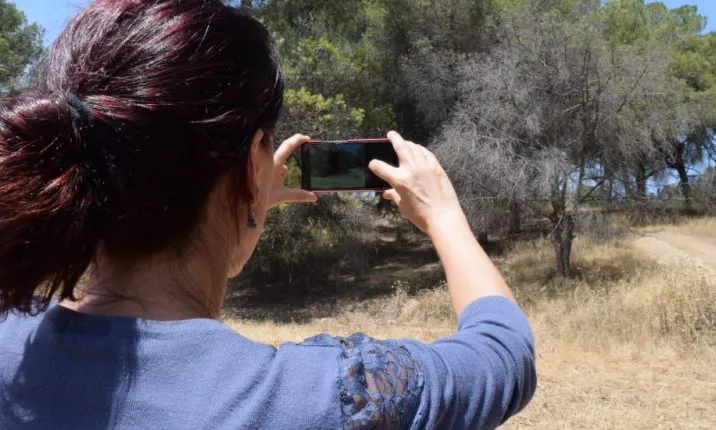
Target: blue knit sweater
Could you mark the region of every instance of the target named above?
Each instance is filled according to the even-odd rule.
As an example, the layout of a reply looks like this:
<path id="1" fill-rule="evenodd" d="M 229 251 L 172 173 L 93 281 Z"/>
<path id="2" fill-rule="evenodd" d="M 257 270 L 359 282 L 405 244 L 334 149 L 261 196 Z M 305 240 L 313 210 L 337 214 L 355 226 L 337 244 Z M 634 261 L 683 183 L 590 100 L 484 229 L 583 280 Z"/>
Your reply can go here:
<path id="1" fill-rule="evenodd" d="M 461 314 L 458 333 L 429 345 L 411 340 L 378 341 L 360 334 L 341 339 L 322 334 L 299 344 L 287 343 L 277 348 L 249 340 L 218 321 L 204 319 L 164 322 L 118 317 L 90 316 L 56 306 L 37 317 L 10 316 L 0 324 L 0 428 L 5 429 L 378 429 L 467 429 L 494 428 L 526 406 L 536 388 L 535 359 L 532 334 L 526 317 L 517 306 L 505 298 L 493 297 L 476 301 Z"/>

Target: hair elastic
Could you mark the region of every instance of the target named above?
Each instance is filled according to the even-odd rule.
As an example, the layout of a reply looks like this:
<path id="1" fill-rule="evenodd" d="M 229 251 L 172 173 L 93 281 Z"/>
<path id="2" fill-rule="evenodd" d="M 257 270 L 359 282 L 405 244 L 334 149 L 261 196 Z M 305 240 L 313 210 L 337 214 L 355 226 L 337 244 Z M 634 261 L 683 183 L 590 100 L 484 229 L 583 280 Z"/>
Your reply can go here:
<path id="1" fill-rule="evenodd" d="M 94 122 L 95 117 L 88 105 L 84 102 L 80 100 L 78 96 L 73 93 L 66 93 L 65 97 L 71 113 L 73 120 L 75 120 L 78 126 L 83 127 L 90 127 Z"/>

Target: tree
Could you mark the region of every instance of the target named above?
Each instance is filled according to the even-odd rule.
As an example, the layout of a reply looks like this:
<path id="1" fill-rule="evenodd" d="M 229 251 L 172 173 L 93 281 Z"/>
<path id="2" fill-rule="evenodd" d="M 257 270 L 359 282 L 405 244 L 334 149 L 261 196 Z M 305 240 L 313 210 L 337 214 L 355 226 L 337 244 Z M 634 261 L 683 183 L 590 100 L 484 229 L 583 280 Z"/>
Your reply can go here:
<path id="1" fill-rule="evenodd" d="M 548 203 L 558 273 L 566 277 L 570 272 L 570 257 L 575 228 L 575 217 L 581 204 L 610 178 L 613 172 L 630 168 L 642 157 L 655 152 L 652 135 L 663 131 L 644 126 L 666 116 L 673 98 L 666 75 L 670 51 L 654 41 L 638 46 L 610 42 L 608 28 L 602 20 L 599 2 L 535 0 L 503 16 L 495 32 L 501 43 L 488 53 L 469 56 L 460 71 L 459 100 L 449 121 L 434 144 L 466 201 L 475 201 L 483 211 L 489 206 L 488 214 L 528 206 L 538 210 Z M 676 120 L 668 116 L 667 126 Z"/>
<path id="2" fill-rule="evenodd" d="M 673 76 L 685 84 L 681 97 L 680 108 L 689 114 L 682 128 L 668 138 L 664 144 L 664 156 L 666 165 L 678 174 L 680 187 L 685 203 L 685 209 L 690 211 L 693 196 L 691 179 L 695 166 L 701 164 L 703 160 L 716 154 L 716 143 L 714 139 L 714 131 L 716 127 L 716 34 L 700 35 L 688 33 L 677 46 L 671 71 Z M 681 20 L 685 20 L 684 16 L 691 17 L 696 13 L 695 8 L 681 7 L 677 16 Z"/>
<path id="3" fill-rule="evenodd" d="M 28 68 L 37 61 L 42 51 L 42 44 L 43 30 L 36 24 L 28 24 L 25 16 L 15 5 L 4 0 L 0 0 L 0 97 L 14 92 L 23 86 L 23 80 L 27 75 Z"/>
<path id="4" fill-rule="evenodd" d="M 380 72 L 380 66 L 373 57 L 373 50 L 368 42 L 362 41 L 357 44 L 341 41 L 332 41 L 327 38 L 301 40 L 292 50 L 290 56 L 283 64 L 290 87 L 299 90 L 305 90 L 313 94 L 321 95 L 327 99 L 340 99 L 353 108 L 361 111 L 361 120 L 356 128 L 351 131 L 350 135 L 377 136 L 384 135 L 395 123 L 391 104 L 383 102 L 384 86 Z M 346 135 L 333 137 L 350 137 Z"/>
<path id="5" fill-rule="evenodd" d="M 385 22 L 381 30 L 381 46 L 383 70 L 383 78 L 388 85 L 388 98 L 392 101 L 398 124 L 406 134 L 419 141 L 428 142 L 448 117 L 450 111 L 457 101 L 458 70 L 466 54 L 484 51 L 493 43 L 484 29 L 486 20 L 495 8 L 492 0 L 452 0 L 448 1 L 428 0 L 384 0 Z"/>
<path id="6" fill-rule="evenodd" d="M 395 123 L 391 104 L 385 98 L 386 89 L 378 56 L 378 45 L 377 30 L 383 23 L 383 9 L 378 0 L 351 0 L 340 2 L 330 2 L 322 0 L 266 0 L 252 2 L 252 12 L 267 25 L 278 45 L 289 89 L 294 91 L 321 97 L 325 100 L 340 100 L 351 109 L 363 112 L 357 129 L 351 131 L 351 135 L 375 136 L 384 135 Z M 291 111 L 291 100 L 287 100 L 287 107 Z M 310 134 L 311 129 L 299 129 Z"/>
<path id="7" fill-rule="evenodd" d="M 713 148 L 712 129 L 716 115 L 712 85 L 714 81 L 714 45 L 709 46 L 713 37 L 709 35 L 704 36 L 700 34 L 705 25 L 705 18 L 699 14 L 696 6 L 683 6 L 670 10 L 660 2 L 644 4 L 643 0 L 615 0 L 605 5 L 605 14 L 611 42 L 635 47 L 646 46 L 655 41 L 670 50 L 670 66 L 664 82 L 653 90 L 657 93 L 669 92 L 668 111 L 664 111 L 660 118 L 648 119 L 642 123 L 653 135 L 652 147 L 657 148 L 658 153 L 642 154 L 634 168 L 637 197 L 645 197 L 646 182 L 650 177 L 661 175 L 664 169 L 673 169 L 678 176 L 680 189 L 685 202 L 685 209 L 691 210 L 692 190 L 691 178 L 695 166 L 701 163 L 703 156 Z"/>

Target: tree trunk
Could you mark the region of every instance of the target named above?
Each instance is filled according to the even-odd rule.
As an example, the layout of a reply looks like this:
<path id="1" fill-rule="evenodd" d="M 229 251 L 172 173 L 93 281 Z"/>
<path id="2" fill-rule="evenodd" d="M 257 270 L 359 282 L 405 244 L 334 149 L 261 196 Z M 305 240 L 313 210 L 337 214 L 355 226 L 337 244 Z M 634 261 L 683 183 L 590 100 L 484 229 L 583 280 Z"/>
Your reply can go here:
<path id="1" fill-rule="evenodd" d="M 573 215 L 567 211 L 566 196 L 563 191 L 561 196 L 555 195 L 552 200 L 553 213 L 549 216 L 553 224 L 553 243 L 556 259 L 556 265 L 557 271 L 561 276 L 566 277 L 570 276 L 571 262 L 571 252 L 574 236 L 574 228 L 575 224 Z"/>
<path id="2" fill-rule="evenodd" d="M 557 221 L 554 232 L 553 243 L 555 251 L 557 271 L 561 276 L 566 277 L 570 276 L 571 266 L 571 252 L 574 236 L 574 217 L 570 214 L 563 214 L 561 218 Z"/>
<path id="3" fill-rule="evenodd" d="M 673 165 L 672 167 L 678 172 L 682 194 L 685 200 L 684 205 L 685 212 L 692 212 L 692 191 L 689 177 L 686 169 L 686 165 L 684 158 L 685 145 L 679 144 L 676 149 Z"/>
<path id="4" fill-rule="evenodd" d="M 608 180 L 607 193 L 607 197 L 610 204 L 614 196 L 614 188 L 615 176 L 611 170 L 608 164 L 604 163 L 604 175 Z"/>
<path id="5" fill-rule="evenodd" d="M 647 195 L 647 175 L 646 168 L 643 164 L 639 163 L 636 169 L 636 197 L 639 199 L 645 199 Z"/>
<path id="6" fill-rule="evenodd" d="M 614 197 L 614 177 L 612 177 L 609 179 L 609 183 L 608 188 L 607 190 L 609 203 L 611 203 Z"/>
<path id="7" fill-rule="evenodd" d="M 631 177 L 630 173 L 626 170 L 620 174 L 620 182 L 622 183 L 624 190 L 624 196 L 633 196 L 636 194 L 634 184 Z"/>
<path id="8" fill-rule="evenodd" d="M 510 218 L 509 233 L 513 234 L 517 234 L 521 232 L 521 209 L 519 203 L 515 202 L 510 203 Z"/>
<path id="9" fill-rule="evenodd" d="M 580 162 L 576 193 L 577 195 L 577 201 L 581 201 L 582 194 L 583 188 L 583 179 L 585 171 L 584 158 L 584 157 L 583 153 Z"/>
<path id="10" fill-rule="evenodd" d="M 691 209 L 692 197 L 692 191 L 689 178 L 685 166 L 682 164 L 677 167 L 680 180 L 680 187 L 682 191 L 683 196 L 685 200 L 685 205 L 686 209 Z"/>

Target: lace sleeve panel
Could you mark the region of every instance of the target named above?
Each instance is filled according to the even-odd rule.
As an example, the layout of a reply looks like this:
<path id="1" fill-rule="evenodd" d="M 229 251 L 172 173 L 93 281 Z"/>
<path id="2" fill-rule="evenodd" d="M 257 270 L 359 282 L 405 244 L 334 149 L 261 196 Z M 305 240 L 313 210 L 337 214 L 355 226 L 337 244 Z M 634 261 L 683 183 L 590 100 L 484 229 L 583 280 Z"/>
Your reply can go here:
<path id="1" fill-rule="evenodd" d="M 420 403 L 420 396 L 424 381 L 420 367 L 406 348 L 392 342 L 376 340 L 362 334 L 356 334 L 346 338 L 339 338 L 323 335 L 307 340 L 304 344 L 340 347 L 338 389 L 342 415 L 342 427 L 349 430 L 378 429 L 398 429 L 409 428 Z"/>

